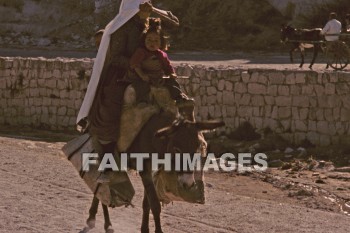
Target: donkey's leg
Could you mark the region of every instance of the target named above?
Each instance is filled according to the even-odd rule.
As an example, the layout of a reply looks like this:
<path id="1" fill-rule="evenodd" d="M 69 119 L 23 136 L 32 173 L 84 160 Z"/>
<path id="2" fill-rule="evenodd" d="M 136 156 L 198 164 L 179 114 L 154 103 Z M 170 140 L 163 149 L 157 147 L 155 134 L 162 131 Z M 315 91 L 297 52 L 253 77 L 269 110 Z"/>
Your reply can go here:
<path id="1" fill-rule="evenodd" d="M 154 218 L 155 224 L 155 233 L 163 233 L 162 229 L 161 228 L 160 218 L 161 208 L 160 202 L 157 196 L 152 177 L 151 171 L 148 172 L 144 171 L 145 172 L 140 172 L 140 174 L 145 190 L 150 207 L 151 210 Z"/>
<path id="2" fill-rule="evenodd" d="M 320 51 L 320 46 L 316 44 L 314 46 L 313 54 L 313 58 L 310 64 L 309 68 L 312 69 L 312 67 L 317 57 L 318 53 L 319 49 Z"/>
<path id="3" fill-rule="evenodd" d="M 304 53 L 304 49 L 303 48 L 299 48 L 301 57 L 301 62 L 299 66 L 301 69 L 303 67 L 305 55 Z"/>
<path id="4" fill-rule="evenodd" d="M 293 56 L 293 52 L 295 48 L 292 48 L 289 52 L 290 58 L 290 62 L 293 63 L 294 63 Z"/>
<path id="5" fill-rule="evenodd" d="M 89 216 L 86 222 L 89 228 L 93 228 L 95 227 L 96 215 L 98 210 L 99 200 L 96 196 L 94 196 L 92 202 L 91 206 L 89 210 Z"/>
<path id="6" fill-rule="evenodd" d="M 105 223 L 104 224 L 104 228 L 106 233 L 112 233 L 115 231 L 112 228 L 112 226 L 109 215 L 108 207 L 106 205 L 102 204 L 103 211 Z"/>
<path id="7" fill-rule="evenodd" d="M 147 197 L 146 190 L 144 190 L 144 194 L 142 206 L 143 210 L 142 221 L 141 229 L 141 233 L 149 233 L 149 221 L 150 205 Z"/>

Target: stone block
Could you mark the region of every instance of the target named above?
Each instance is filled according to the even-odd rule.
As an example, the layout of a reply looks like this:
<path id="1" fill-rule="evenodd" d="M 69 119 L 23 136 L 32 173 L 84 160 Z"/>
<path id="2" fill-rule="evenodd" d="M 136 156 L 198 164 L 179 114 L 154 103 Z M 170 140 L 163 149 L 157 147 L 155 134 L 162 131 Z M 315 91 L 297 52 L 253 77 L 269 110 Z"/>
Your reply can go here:
<path id="1" fill-rule="evenodd" d="M 251 98 L 251 102 L 252 106 L 264 106 L 265 104 L 264 97 L 261 95 L 253 95 Z"/>
<path id="2" fill-rule="evenodd" d="M 225 87 L 225 81 L 226 80 L 223 79 L 219 80 L 218 85 L 218 90 L 223 91 Z"/>
<path id="3" fill-rule="evenodd" d="M 309 120 L 308 123 L 308 131 L 311 131 L 316 132 L 317 130 L 317 122 L 315 121 Z"/>
<path id="4" fill-rule="evenodd" d="M 321 133 L 322 134 L 328 134 L 329 130 L 328 122 L 326 121 L 318 121 L 317 124 L 317 132 Z"/>
<path id="5" fill-rule="evenodd" d="M 269 74 L 269 83 L 273 85 L 274 84 L 283 84 L 285 80 L 285 77 L 283 73 L 278 71 L 274 72 Z"/>
<path id="6" fill-rule="evenodd" d="M 294 73 L 291 73 L 287 74 L 285 78 L 286 80 L 286 84 L 291 85 L 292 85 L 296 84 L 295 75 Z"/>
<path id="7" fill-rule="evenodd" d="M 341 108 L 340 113 L 340 119 L 342 122 L 346 121 L 344 122 L 349 122 L 350 120 L 350 109 Z"/>
<path id="8" fill-rule="evenodd" d="M 231 105 L 233 104 L 235 100 L 233 92 L 229 91 L 223 91 L 223 96 L 222 94 L 223 102 L 223 103 L 227 105 Z"/>
<path id="9" fill-rule="evenodd" d="M 277 96 L 275 99 L 276 105 L 279 106 L 284 106 L 288 107 L 291 106 L 292 102 L 292 97 L 284 96 Z"/>
<path id="10" fill-rule="evenodd" d="M 271 96 L 277 96 L 278 90 L 278 86 L 276 85 L 271 85 L 267 86 L 267 94 Z"/>
<path id="11" fill-rule="evenodd" d="M 308 127 L 306 121 L 296 120 L 295 123 L 295 130 L 301 132 L 306 132 L 308 131 Z"/>
<path id="12" fill-rule="evenodd" d="M 336 122 L 337 121 L 340 119 L 340 109 L 338 106 L 337 108 L 333 108 L 333 118 Z"/>
<path id="13" fill-rule="evenodd" d="M 247 71 L 243 71 L 241 74 L 242 80 L 244 83 L 248 83 L 250 79 L 250 75 Z"/>
<path id="14" fill-rule="evenodd" d="M 238 82 L 234 84 L 234 92 L 236 93 L 240 93 L 244 94 L 242 93 L 247 93 L 247 84 L 239 82 Z"/>
<path id="15" fill-rule="evenodd" d="M 344 108 L 349 109 L 350 109 L 350 96 L 348 93 L 347 95 L 341 96 L 341 101 Z"/>
<path id="16" fill-rule="evenodd" d="M 291 116 L 291 107 L 279 107 L 278 110 L 278 119 L 289 119 Z"/>
<path id="17" fill-rule="evenodd" d="M 335 84 L 331 83 L 326 83 L 325 86 L 325 94 L 328 95 L 334 95 L 335 93 Z"/>
<path id="18" fill-rule="evenodd" d="M 320 135 L 318 133 L 314 132 L 307 132 L 306 138 L 313 144 L 318 145 L 319 145 L 320 141 Z"/>
<path id="19" fill-rule="evenodd" d="M 302 95 L 309 95 L 307 96 L 311 95 L 314 95 L 314 86 L 312 85 L 303 85 L 302 88 Z"/>
<path id="20" fill-rule="evenodd" d="M 253 112 L 251 107 L 243 106 L 242 106 L 238 108 L 237 111 L 237 115 L 242 118 L 251 117 L 253 116 Z"/>
<path id="21" fill-rule="evenodd" d="M 266 74 L 259 74 L 257 82 L 261 84 L 267 85 L 268 83 L 268 78 L 264 75 Z"/>
<path id="22" fill-rule="evenodd" d="M 221 92 L 217 92 L 217 96 L 216 94 L 217 99 L 217 103 L 219 104 L 223 104 L 223 93 Z"/>
<path id="23" fill-rule="evenodd" d="M 342 82 L 343 83 L 339 83 L 335 84 L 336 88 L 336 93 L 339 95 L 345 95 L 350 93 L 350 89 L 349 88 L 348 83 Z"/>
<path id="24" fill-rule="evenodd" d="M 233 83 L 229 81 L 225 81 L 225 90 L 230 91 L 234 90 L 233 89 Z"/>
<path id="25" fill-rule="evenodd" d="M 218 92 L 217 91 L 216 87 L 211 86 L 207 88 L 207 94 L 210 95 L 214 95 Z"/>
<path id="26" fill-rule="evenodd" d="M 251 96 L 252 95 L 247 94 L 243 94 L 241 98 L 235 102 L 238 103 L 240 105 L 248 105 L 250 104 Z"/>
<path id="27" fill-rule="evenodd" d="M 274 105 L 275 103 L 275 98 L 271 96 L 264 96 L 264 98 L 266 105 Z"/>
<path id="28" fill-rule="evenodd" d="M 301 107 L 309 107 L 309 98 L 305 96 L 293 96 L 292 105 L 292 106 Z"/>
<path id="29" fill-rule="evenodd" d="M 333 115 L 333 109 L 325 109 L 324 114 L 326 122 L 327 121 L 333 121 L 334 120 Z"/>
<path id="30" fill-rule="evenodd" d="M 278 95 L 281 96 L 288 96 L 290 95 L 290 91 L 289 86 L 285 85 L 279 85 L 278 88 Z"/>
<path id="31" fill-rule="evenodd" d="M 308 118 L 309 113 L 309 109 L 307 108 L 301 108 L 299 111 L 299 119 L 302 120 L 307 120 Z"/>
<path id="32" fill-rule="evenodd" d="M 298 84 L 305 84 L 306 82 L 306 76 L 304 72 L 300 73 L 296 73 L 295 76 L 295 83 Z"/>
<path id="33" fill-rule="evenodd" d="M 202 119 L 208 119 L 209 111 L 209 107 L 207 106 L 203 106 L 201 107 L 200 107 L 198 111 L 199 111 L 199 115 L 200 115 Z"/>
<path id="34" fill-rule="evenodd" d="M 324 115 L 324 109 L 318 109 L 320 108 L 316 109 L 315 114 L 317 120 L 320 121 L 324 121 L 325 120 Z"/>
<path id="35" fill-rule="evenodd" d="M 265 85 L 256 83 L 249 83 L 248 86 L 248 93 L 256 95 L 265 95 L 267 93 L 267 89 Z"/>
<path id="36" fill-rule="evenodd" d="M 228 117 L 232 117 L 236 116 L 236 107 L 230 106 L 229 105 L 226 109 L 227 111 L 227 115 Z"/>
<path id="37" fill-rule="evenodd" d="M 314 89 L 316 93 L 317 96 L 321 96 L 325 94 L 325 89 L 323 85 L 314 85 Z"/>
<path id="38" fill-rule="evenodd" d="M 301 95 L 302 89 L 301 91 L 301 87 L 295 85 L 291 85 L 293 86 L 290 86 L 290 94 L 293 95 Z"/>

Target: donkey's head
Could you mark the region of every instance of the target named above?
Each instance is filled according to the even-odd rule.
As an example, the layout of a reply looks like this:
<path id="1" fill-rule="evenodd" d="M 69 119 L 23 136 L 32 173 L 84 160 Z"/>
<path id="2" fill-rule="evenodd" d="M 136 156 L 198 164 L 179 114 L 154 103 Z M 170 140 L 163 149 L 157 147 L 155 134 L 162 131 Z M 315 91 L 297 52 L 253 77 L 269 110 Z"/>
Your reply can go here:
<path id="1" fill-rule="evenodd" d="M 163 191 L 157 190 L 158 196 L 166 202 L 177 200 L 181 200 L 189 202 L 204 203 L 205 199 L 204 194 L 203 171 L 202 172 L 201 167 L 204 162 L 207 144 L 201 132 L 215 129 L 224 125 L 223 121 L 209 121 L 195 122 L 181 119 L 175 121 L 171 126 L 158 130 L 156 134 L 157 137 L 162 137 L 166 141 L 167 147 L 166 152 L 171 153 L 172 155 L 172 171 L 163 173 L 159 172 L 162 178 L 158 180 L 166 180 L 166 186 Z M 180 162 L 176 170 L 175 160 Z M 192 169 L 188 166 L 191 162 Z M 193 165 L 197 166 L 193 171 Z M 157 184 L 157 178 L 155 182 Z"/>
<path id="2" fill-rule="evenodd" d="M 287 26 L 283 24 L 284 25 L 281 25 L 280 35 L 280 39 L 282 43 L 284 43 L 288 41 L 295 31 L 295 29 L 289 25 L 287 25 Z"/>

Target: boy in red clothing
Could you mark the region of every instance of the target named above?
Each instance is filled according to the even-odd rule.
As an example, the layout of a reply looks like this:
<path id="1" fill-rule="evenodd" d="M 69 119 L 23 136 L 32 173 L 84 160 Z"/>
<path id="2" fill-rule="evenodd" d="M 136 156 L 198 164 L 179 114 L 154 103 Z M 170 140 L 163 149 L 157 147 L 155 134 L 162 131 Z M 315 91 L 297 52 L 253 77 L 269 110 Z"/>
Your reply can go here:
<path id="1" fill-rule="evenodd" d="M 133 86 L 135 88 L 138 102 L 147 102 L 150 89 L 149 84 L 158 85 L 162 84 L 169 90 L 171 97 L 175 100 L 178 107 L 180 108 L 186 106 L 194 106 L 194 101 L 181 92 L 179 84 L 176 80 L 176 76 L 174 68 L 171 65 L 167 55 L 163 50 L 167 48 L 165 37 L 160 27 L 160 19 L 155 19 L 150 22 L 150 28 L 143 34 L 140 47 L 136 49 L 130 60 L 130 67 L 138 76 L 134 77 Z M 169 78 L 162 78 L 165 76 L 169 76 Z"/>

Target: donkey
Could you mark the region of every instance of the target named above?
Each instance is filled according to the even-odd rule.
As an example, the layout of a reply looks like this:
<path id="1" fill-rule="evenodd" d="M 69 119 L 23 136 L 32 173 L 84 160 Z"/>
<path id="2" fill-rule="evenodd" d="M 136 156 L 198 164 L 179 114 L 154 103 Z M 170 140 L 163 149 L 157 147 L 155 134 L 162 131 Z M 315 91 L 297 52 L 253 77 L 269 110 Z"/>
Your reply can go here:
<path id="1" fill-rule="evenodd" d="M 290 58 L 291 63 L 293 63 L 293 51 L 300 51 L 301 58 L 301 62 L 299 67 L 302 68 L 304 61 L 304 50 L 307 48 L 313 48 L 313 57 L 309 67 L 311 70 L 313 65 L 318 54 L 319 50 L 321 50 L 321 44 L 320 41 L 324 40 L 321 34 L 322 28 L 308 29 L 296 29 L 290 26 L 286 26 L 282 25 L 281 30 L 281 42 L 285 43 L 290 41 L 291 45 L 291 48 L 289 52 Z"/>
<path id="2" fill-rule="evenodd" d="M 165 153 L 188 153 L 192 154 L 199 151 L 201 146 L 206 146 L 205 140 L 200 132 L 203 130 L 212 130 L 225 124 L 219 121 L 196 122 L 185 120 L 182 118 L 174 118 L 174 116 L 165 112 L 161 112 L 152 117 L 146 124 L 128 149 L 127 153 L 138 152 L 156 152 L 161 155 Z M 156 233 L 163 233 L 160 220 L 161 206 L 152 178 L 151 159 L 146 159 L 144 162 L 144 170 L 140 174 L 144 188 L 144 193 L 142 205 L 143 209 L 141 233 L 149 233 L 149 214 L 151 209 L 154 219 Z M 94 227 L 99 200 L 94 196 L 89 212 L 89 216 L 87 220 L 88 227 L 84 228 L 83 233 Z M 104 228 L 107 233 L 113 233 L 112 225 L 110 220 L 107 206 L 103 205 L 103 210 L 105 221 Z M 192 176 L 185 176 L 191 179 L 179 181 L 184 183 L 182 185 L 189 188 L 196 186 L 192 173 Z M 135 160 L 129 159 L 128 167 L 132 169 L 136 168 Z"/>

